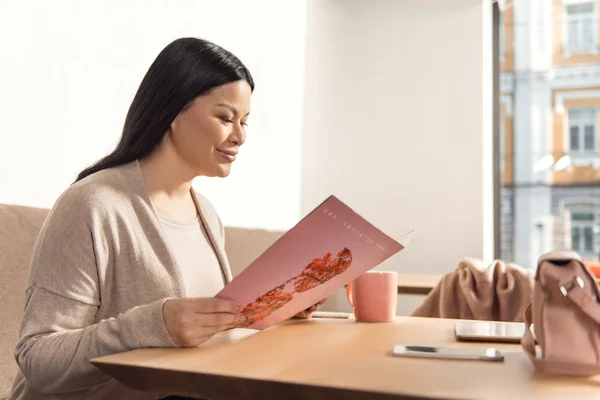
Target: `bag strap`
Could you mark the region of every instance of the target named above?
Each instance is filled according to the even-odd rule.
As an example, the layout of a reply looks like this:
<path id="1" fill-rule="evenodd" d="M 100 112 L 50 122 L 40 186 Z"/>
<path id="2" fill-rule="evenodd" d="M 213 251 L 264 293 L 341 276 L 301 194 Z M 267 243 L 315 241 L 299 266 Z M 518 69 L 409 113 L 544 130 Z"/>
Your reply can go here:
<path id="1" fill-rule="evenodd" d="M 525 329 L 524 335 L 521 340 L 521 344 L 523 348 L 527 353 L 535 364 L 537 358 L 536 355 L 536 349 L 535 340 L 531 331 L 532 327 L 532 304 L 530 303 L 526 308 L 524 313 L 524 317 Z"/>
<path id="2" fill-rule="evenodd" d="M 535 369 L 544 373 L 562 375 L 589 376 L 600 374 L 600 365 L 594 364 L 585 364 L 554 361 L 537 358 L 535 340 L 532 333 L 532 305 L 528 304 L 524 314 L 525 326 L 525 332 L 521 341 L 521 345 L 528 355 L 534 365 Z"/>
<path id="3" fill-rule="evenodd" d="M 559 285 L 562 294 L 579 307 L 584 313 L 598 324 L 600 324 L 600 304 L 595 296 L 590 296 L 584 289 L 584 280 L 578 276 L 571 282 Z M 595 294 L 597 288 L 593 288 Z"/>

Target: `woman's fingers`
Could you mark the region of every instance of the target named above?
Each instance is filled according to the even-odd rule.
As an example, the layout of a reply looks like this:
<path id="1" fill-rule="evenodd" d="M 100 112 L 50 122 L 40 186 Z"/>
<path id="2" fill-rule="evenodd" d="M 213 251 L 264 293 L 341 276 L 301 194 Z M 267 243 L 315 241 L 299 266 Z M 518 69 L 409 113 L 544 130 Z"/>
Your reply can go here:
<path id="1" fill-rule="evenodd" d="M 306 310 L 297 314 L 295 317 L 301 319 L 309 319 L 311 315 L 313 313 Z"/>
<path id="2" fill-rule="evenodd" d="M 165 326 L 171 338 L 176 345 L 183 347 L 187 347 L 196 346 L 202 343 L 216 333 L 223 330 L 233 328 L 240 320 L 239 307 L 237 303 L 230 300 L 214 298 L 188 298 L 184 299 L 172 299 L 168 300 L 164 303 L 162 312 Z"/>
<path id="3" fill-rule="evenodd" d="M 228 326 L 230 327 L 235 325 L 243 320 L 243 316 L 239 314 L 219 313 L 213 313 L 211 314 L 197 314 L 198 318 L 198 325 L 206 327 L 211 327 Z"/>
<path id="4" fill-rule="evenodd" d="M 196 313 L 224 313 L 237 314 L 239 311 L 238 303 L 234 301 L 226 299 L 216 298 L 189 298 L 188 300 Z"/>

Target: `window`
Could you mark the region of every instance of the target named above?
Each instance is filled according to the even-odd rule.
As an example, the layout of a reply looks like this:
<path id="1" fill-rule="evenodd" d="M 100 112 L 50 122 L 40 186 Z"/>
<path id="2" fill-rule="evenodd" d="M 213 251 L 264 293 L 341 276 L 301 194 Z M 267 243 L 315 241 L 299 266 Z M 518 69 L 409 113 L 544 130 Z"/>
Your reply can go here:
<path id="1" fill-rule="evenodd" d="M 591 153 L 596 152 L 596 126 L 597 122 L 596 113 L 596 109 L 591 107 L 585 108 L 573 108 L 568 110 L 568 119 L 569 135 L 568 133 L 569 152 L 577 154 L 578 153 Z"/>
<path id="2" fill-rule="evenodd" d="M 565 32 L 566 36 L 565 45 L 565 53 L 569 54 L 586 53 L 596 53 L 596 31 L 595 2 L 580 2 L 572 4 L 566 4 L 565 8 L 566 16 L 565 20 L 566 22 Z"/>
<path id="3" fill-rule="evenodd" d="M 540 255 L 551 250 L 575 250 L 585 260 L 598 260 L 600 256 L 600 150 L 599 127 L 600 109 L 600 56 L 569 57 L 555 49 L 564 48 L 572 52 L 595 51 L 600 42 L 598 38 L 597 15 L 600 11 L 600 0 L 525 0 L 521 1 L 509 1 L 503 12 L 506 25 L 501 25 L 499 15 L 494 18 L 494 34 L 511 40 L 494 47 L 495 89 L 494 130 L 500 137 L 494 139 L 497 162 L 494 169 L 495 229 L 494 249 L 498 258 L 528 268 L 535 268 Z M 507 58 L 502 62 L 502 48 Z"/>
<path id="4" fill-rule="evenodd" d="M 571 214 L 571 240 L 572 250 L 580 254 L 585 257 L 588 256 L 593 256 L 595 253 L 594 238 L 594 215 L 590 212 L 575 212 Z"/>

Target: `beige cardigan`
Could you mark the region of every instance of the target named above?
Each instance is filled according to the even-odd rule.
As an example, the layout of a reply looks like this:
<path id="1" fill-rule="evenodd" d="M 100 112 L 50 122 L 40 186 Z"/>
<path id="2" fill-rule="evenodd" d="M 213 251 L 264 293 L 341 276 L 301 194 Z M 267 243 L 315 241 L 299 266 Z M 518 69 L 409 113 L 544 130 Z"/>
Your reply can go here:
<path id="1" fill-rule="evenodd" d="M 43 225 L 35 246 L 27 289 L 25 311 L 15 355 L 22 373 L 17 376 L 10 399 L 155 399 L 160 396 L 132 391 L 102 373 L 89 363 L 90 358 L 146 347 L 175 347 L 164 326 L 161 307 L 167 298 L 184 297 L 184 286 L 174 257 L 168 248 L 157 217 L 146 189 L 138 161 L 123 166 L 100 171 L 73 185 L 58 199 Z M 231 274 L 224 249 L 224 229 L 214 209 L 205 198 L 195 194 L 195 200 L 220 263 L 225 280 L 230 282 Z"/>

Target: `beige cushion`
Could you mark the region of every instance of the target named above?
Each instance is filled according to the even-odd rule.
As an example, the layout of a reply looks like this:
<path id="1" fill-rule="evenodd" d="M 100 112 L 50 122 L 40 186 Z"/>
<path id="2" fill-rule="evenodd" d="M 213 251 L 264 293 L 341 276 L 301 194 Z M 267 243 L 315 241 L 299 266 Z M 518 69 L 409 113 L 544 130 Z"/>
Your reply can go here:
<path id="1" fill-rule="evenodd" d="M 225 227 L 225 249 L 234 278 L 238 274 L 282 236 L 284 232 L 259 229 L 229 227 Z"/>
<path id="2" fill-rule="evenodd" d="M 48 209 L 42 209 L 19 206 L 4 205 L 0 204 L 0 292 L 3 300 L 0 309 L 0 400 L 8 397 L 18 367 L 14 359 L 14 350 L 18 337 L 21 319 L 23 314 L 24 298 L 24 293 L 28 276 L 30 260 L 37 235 L 48 212 Z"/>

